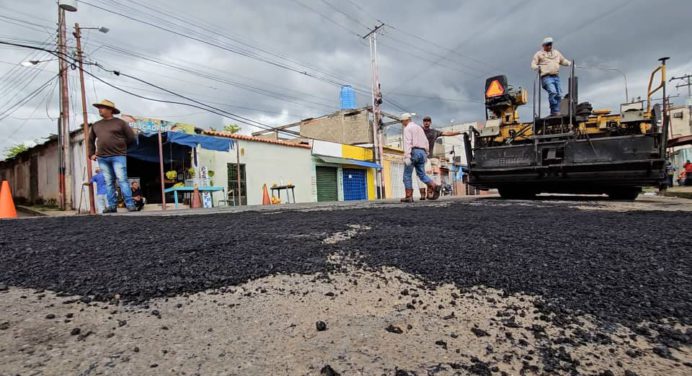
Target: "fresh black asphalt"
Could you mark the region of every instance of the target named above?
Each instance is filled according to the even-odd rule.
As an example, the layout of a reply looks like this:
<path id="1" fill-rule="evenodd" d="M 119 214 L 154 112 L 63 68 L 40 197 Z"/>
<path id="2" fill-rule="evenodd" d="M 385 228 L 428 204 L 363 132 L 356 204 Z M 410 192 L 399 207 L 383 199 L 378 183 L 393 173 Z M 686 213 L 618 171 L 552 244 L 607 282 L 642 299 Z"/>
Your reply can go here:
<path id="1" fill-rule="evenodd" d="M 543 298 L 538 308 L 559 319 L 575 313 L 588 313 L 605 323 L 621 323 L 646 335 L 650 328 L 657 331 L 660 341 L 672 346 L 689 343 L 691 334 L 657 326 L 662 322 L 692 324 L 692 214 L 683 212 L 629 212 L 583 211 L 553 203 L 534 205 L 487 200 L 480 202 L 455 202 L 445 206 L 404 205 L 395 207 L 340 210 L 260 212 L 168 217 L 73 217 L 0 221 L 0 284 L 57 291 L 62 294 L 106 301 L 118 296 L 123 300 L 138 304 L 154 297 L 169 296 L 239 283 L 277 273 L 312 273 L 328 271 L 327 255 L 336 252 L 358 252 L 365 267 L 394 266 L 432 282 L 453 282 L 462 288 L 483 285 L 512 293 L 529 293 Z M 322 240 L 335 232 L 347 230 L 351 224 L 367 225 L 371 228 L 341 243 L 325 244 Z"/>

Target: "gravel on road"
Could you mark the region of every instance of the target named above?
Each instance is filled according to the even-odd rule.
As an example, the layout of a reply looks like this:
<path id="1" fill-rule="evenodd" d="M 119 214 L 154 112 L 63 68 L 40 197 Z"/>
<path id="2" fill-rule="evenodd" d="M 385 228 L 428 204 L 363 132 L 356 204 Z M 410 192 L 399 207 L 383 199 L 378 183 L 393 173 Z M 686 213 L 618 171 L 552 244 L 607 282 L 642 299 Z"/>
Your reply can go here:
<path id="1" fill-rule="evenodd" d="M 361 270 L 379 271 L 389 267 L 420 279 L 430 290 L 447 283 L 459 289 L 456 295 L 481 287 L 499 291 L 499 296 L 486 298 L 498 302 L 518 294 L 532 297 L 533 313 L 543 323 L 531 329 L 544 342 L 535 345 L 532 356 L 542 359 L 539 370 L 554 369 L 562 358 L 577 357 L 578 350 L 567 356 L 561 346 L 580 348 L 589 344 L 612 345 L 614 335 L 625 328 L 631 338 L 647 338 L 653 354 L 690 367 L 689 352 L 692 318 L 692 238 L 688 234 L 692 216 L 691 212 L 635 211 L 619 212 L 578 210 L 559 203 L 535 203 L 483 200 L 479 201 L 364 209 L 245 213 L 167 217 L 73 217 L 0 222 L 0 285 L 37 290 L 50 290 L 81 305 L 96 301 L 142 305 L 160 298 L 184 296 L 278 275 L 328 275 L 343 271 L 334 258 L 347 257 Z M 504 328 L 520 328 L 526 326 L 515 311 L 496 317 Z M 490 367 L 476 362 L 471 372 L 491 372 Z M 467 333 L 473 338 L 485 338 L 482 327 Z M 558 331 L 542 338 L 543 327 L 549 324 Z M 449 347 L 449 340 L 432 340 L 438 348 Z M 334 324 L 326 320 L 326 334 L 334 331 Z M 402 306 L 410 310 L 420 309 L 411 301 Z M 395 324 L 391 336 L 407 329 Z"/>

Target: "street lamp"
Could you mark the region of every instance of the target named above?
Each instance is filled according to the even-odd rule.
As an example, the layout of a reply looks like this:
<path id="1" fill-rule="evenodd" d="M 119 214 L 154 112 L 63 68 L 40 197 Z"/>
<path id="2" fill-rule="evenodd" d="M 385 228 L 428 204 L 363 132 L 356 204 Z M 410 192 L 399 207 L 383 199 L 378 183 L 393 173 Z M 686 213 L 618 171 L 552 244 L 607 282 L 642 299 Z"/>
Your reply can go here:
<path id="1" fill-rule="evenodd" d="M 105 27 L 80 27 L 78 23 L 75 23 L 75 30 L 73 34 L 76 40 L 76 47 L 81 89 L 81 96 L 83 112 L 83 133 L 85 150 L 87 173 L 89 184 L 89 204 L 90 214 L 95 214 L 95 201 L 94 190 L 92 182 L 92 161 L 89 157 L 88 152 L 89 146 L 90 126 L 89 128 L 87 109 L 85 84 L 84 79 L 83 60 L 83 53 L 81 45 L 81 34 L 82 30 L 97 30 L 102 33 L 106 33 L 110 30 Z"/>
<path id="2" fill-rule="evenodd" d="M 603 69 L 614 71 L 619 73 L 623 76 L 625 83 L 625 91 L 626 99 L 625 103 L 628 103 L 630 99 L 629 100 L 628 89 L 628 85 L 627 78 L 626 74 L 622 71 L 618 69 L 614 68 L 605 68 Z"/>
<path id="3" fill-rule="evenodd" d="M 585 69 L 594 69 L 601 70 L 614 71 L 622 75 L 624 79 L 625 85 L 625 94 L 626 98 L 625 103 L 628 103 L 630 99 L 629 100 L 628 89 L 628 83 L 626 74 L 622 71 L 616 68 L 611 67 L 597 66 L 586 66 L 578 65 L 575 67 Z"/>
<path id="4" fill-rule="evenodd" d="M 101 26 L 102 27 L 80 27 L 77 23 L 75 26 L 75 30 L 97 30 L 102 33 L 107 33 L 111 30 L 109 28 Z"/>
<path id="5" fill-rule="evenodd" d="M 58 3 L 60 9 L 66 11 L 73 12 L 77 11 L 77 0 L 59 0 Z"/>
<path id="6" fill-rule="evenodd" d="M 35 65 L 37 65 L 44 62 L 48 62 L 58 60 L 56 59 L 50 59 L 46 60 L 30 60 L 22 62 L 21 65 L 25 67 L 31 67 Z"/>

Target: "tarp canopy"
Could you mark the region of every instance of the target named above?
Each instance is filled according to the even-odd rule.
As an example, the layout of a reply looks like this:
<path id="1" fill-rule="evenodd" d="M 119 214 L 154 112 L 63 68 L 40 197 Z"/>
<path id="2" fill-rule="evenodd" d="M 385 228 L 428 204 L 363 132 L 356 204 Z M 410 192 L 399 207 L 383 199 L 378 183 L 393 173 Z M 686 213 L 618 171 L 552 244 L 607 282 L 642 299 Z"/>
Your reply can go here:
<path id="1" fill-rule="evenodd" d="M 216 151 L 222 151 L 226 152 L 233 148 L 233 139 L 216 137 L 194 134 L 190 134 L 179 132 L 166 132 L 166 138 L 168 142 L 175 143 L 191 147 L 195 147 L 199 146 L 204 149 Z"/>
<path id="2" fill-rule="evenodd" d="M 357 160 L 354 159 L 342 158 L 327 156 L 316 155 L 319 159 L 327 163 L 335 164 L 339 164 L 361 166 L 363 167 L 380 169 L 383 168 L 378 164 L 373 162 Z"/>
<path id="3" fill-rule="evenodd" d="M 127 152 L 127 156 L 147 162 L 155 163 L 159 163 L 159 154 L 157 134 L 152 134 L 148 135 L 144 134 L 139 134 L 136 142 L 129 146 Z M 174 161 L 181 161 L 189 159 L 189 155 L 190 149 L 183 145 L 163 142 L 163 163 L 170 163 Z"/>
<path id="4" fill-rule="evenodd" d="M 189 152 L 189 148 L 193 148 L 199 146 L 205 149 L 219 151 L 229 151 L 233 146 L 233 140 L 225 138 L 221 138 L 208 136 L 187 134 L 180 132 L 164 132 L 162 135 L 164 163 L 169 163 L 176 160 L 184 160 Z M 159 162 L 158 139 L 158 133 L 140 133 L 137 138 L 137 142 L 128 147 L 128 156 L 137 159 L 149 162 Z"/>

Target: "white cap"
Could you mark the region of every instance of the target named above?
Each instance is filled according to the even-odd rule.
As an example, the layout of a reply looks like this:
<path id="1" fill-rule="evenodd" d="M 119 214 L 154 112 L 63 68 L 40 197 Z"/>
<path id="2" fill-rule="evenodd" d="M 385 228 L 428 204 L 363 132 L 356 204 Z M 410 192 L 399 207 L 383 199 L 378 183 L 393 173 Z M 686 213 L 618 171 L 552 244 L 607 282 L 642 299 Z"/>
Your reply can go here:
<path id="1" fill-rule="evenodd" d="M 544 37 L 544 41 L 543 39 L 542 45 L 551 44 L 553 43 L 553 38 L 551 37 L 546 37 L 545 39 Z"/>
<path id="2" fill-rule="evenodd" d="M 403 113 L 400 117 L 400 119 L 401 121 L 406 120 L 410 120 L 413 116 L 417 115 L 414 113 Z"/>

